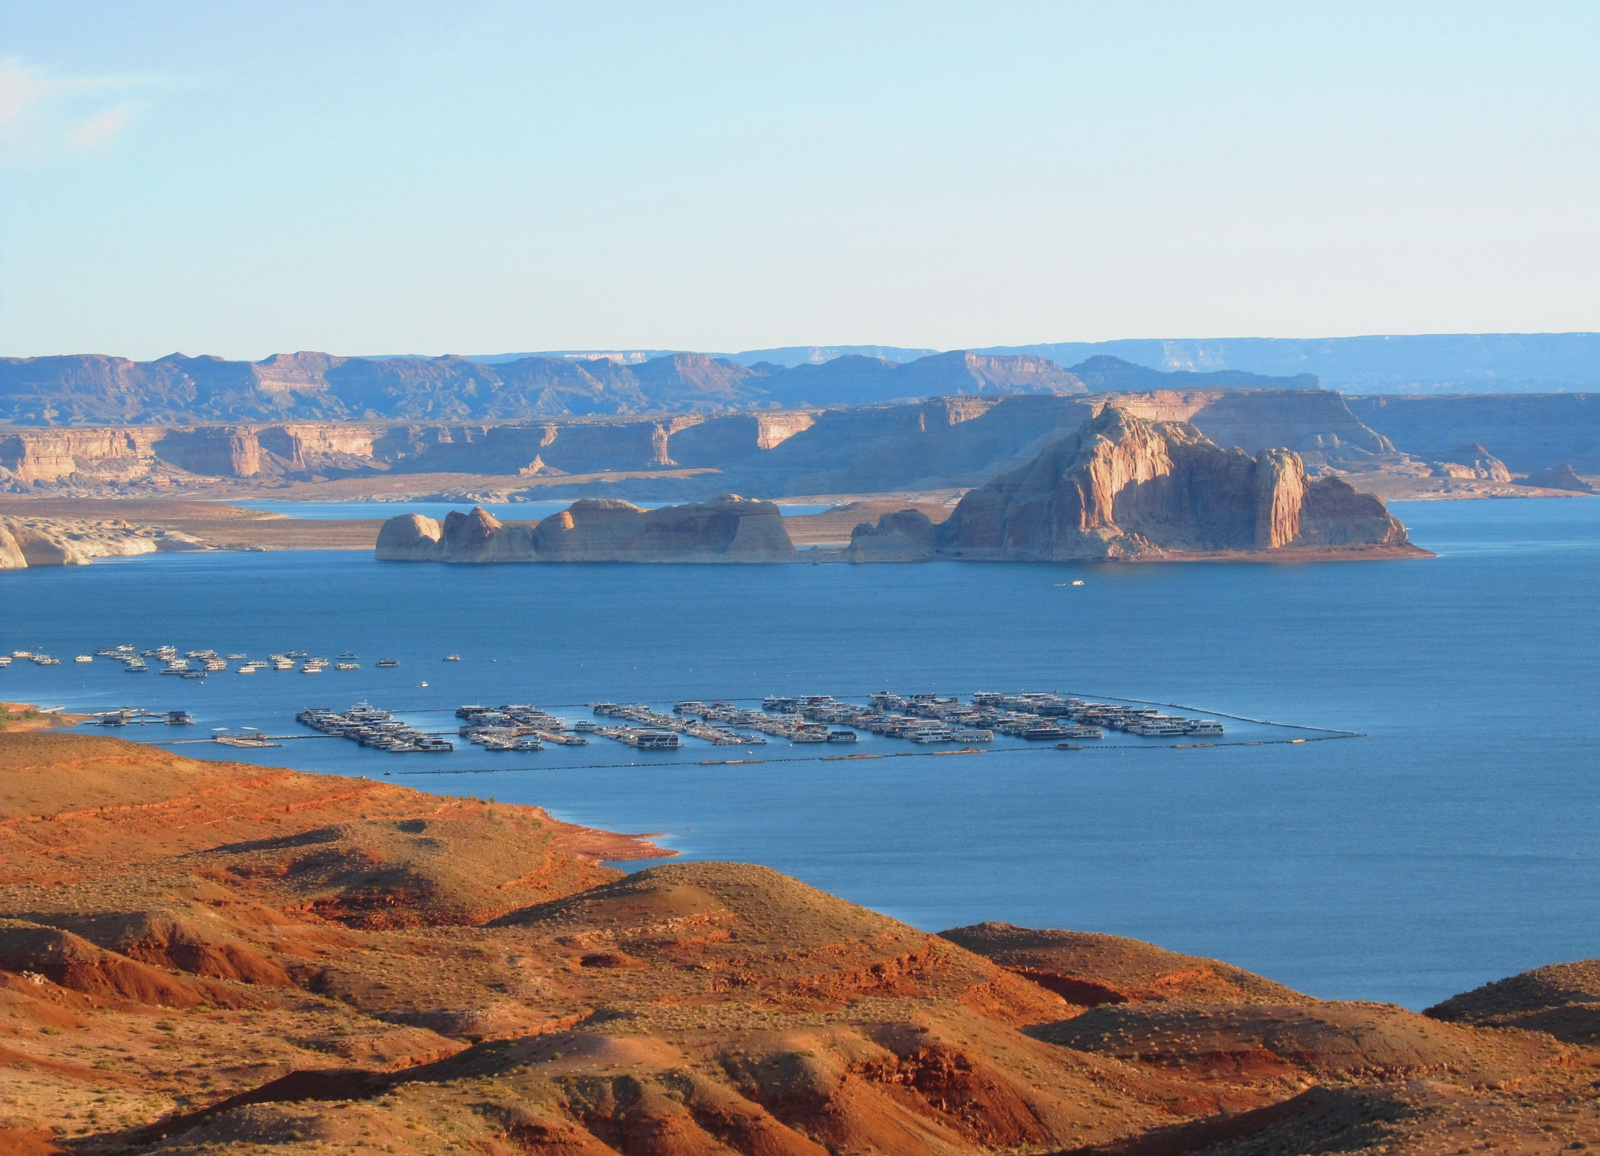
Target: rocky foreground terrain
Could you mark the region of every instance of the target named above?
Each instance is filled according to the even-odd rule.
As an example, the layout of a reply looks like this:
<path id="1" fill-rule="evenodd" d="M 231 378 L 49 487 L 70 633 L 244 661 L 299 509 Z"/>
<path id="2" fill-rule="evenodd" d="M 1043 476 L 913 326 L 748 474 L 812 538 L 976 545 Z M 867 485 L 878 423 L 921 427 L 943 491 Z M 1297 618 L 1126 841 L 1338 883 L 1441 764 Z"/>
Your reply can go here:
<path id="1" fill-rule="evenodd" d="M 10 1153 L 559 1153 L 568 1156 L 823 1156 L 826 1152 L 934 1156 L 992 1151 L 1235 1156 L 1262 1153 L 1557 1153 L 1600 1143 L 1600 965 L 1551 966 L 1459 996 L 1422 1016 L 1385 1004 L 1324 1002 L 1236 968 L 1116 937 L 985 924 L 929 935 L 759 867 L 711 863 L 658 866 L 627 876 L 595 860 L 660 855 L 644 841 L 561 825 L 534 808 L 428 796 L 379 782 L 194 761 L 119 740 L 60 734 L 0 735 L 0 1150 Z"/>

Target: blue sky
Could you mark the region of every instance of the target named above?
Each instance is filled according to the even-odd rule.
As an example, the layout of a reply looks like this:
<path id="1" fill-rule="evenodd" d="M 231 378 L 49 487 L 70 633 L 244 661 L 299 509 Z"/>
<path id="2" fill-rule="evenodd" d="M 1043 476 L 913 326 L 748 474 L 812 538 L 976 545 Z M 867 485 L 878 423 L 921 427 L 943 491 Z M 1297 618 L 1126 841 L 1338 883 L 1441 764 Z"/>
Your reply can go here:
<path id="1" fill-rule="evenodd" d="M 1031 4 L 363 3 L 0 2 L 0 355 L 213 353 L 251 359 L 286 350 L 442 353 L 586 347 L 746 348 L 811 343 L 878 343 L 937 347 L 1155 336 L 1314 336 L 1380 332 L 1600 330 L 1600 4 Z"/>

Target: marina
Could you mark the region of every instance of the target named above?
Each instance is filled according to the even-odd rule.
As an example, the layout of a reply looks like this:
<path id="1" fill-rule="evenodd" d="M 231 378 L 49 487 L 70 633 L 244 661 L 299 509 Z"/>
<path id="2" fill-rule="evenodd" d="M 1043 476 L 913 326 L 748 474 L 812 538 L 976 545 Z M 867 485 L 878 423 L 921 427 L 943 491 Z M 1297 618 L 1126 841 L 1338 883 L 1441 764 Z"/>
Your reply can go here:
<path id="1" fill-rule="evenodd" d="M 759 698 L 680 698 L 669 703 L 599 701 L 543 707 L 525 704 L 398 707 L 361 700 L 345 710 L 313 704 L 291 716 L 308 732 L 276 734 L 271 713 L 206 740 L 151 739 L 162 744 L 211 742 L 237 749 L 270 748 L 297 738 L 338 738 L 375 753 L 451 755 L 459 746 L 499 755 L 532 755 L 587 746 L 596 737 L 656 759 L 715 748 L 741 748 L 751 757 L 773 743 L 817 751 L 807 755 L 694 760 L 705 765 L 891 757 L 878 743 L 897 745 L 900 753 L 980 753 L 986 750 L 1203 748 L 1233 737 L 1224 717 L 1262 728 L 1290 726 L 1179 706 L 1049 691 L 977 691 L 965 696 L 878 690 L 861 694 L 774 694 Z M 355 649 L 342 649 L 333 660 L 303 648 L 285 648 L 254 657 L 247 650 L 122 643 L 101 648 L 78 667 L 158 673 L 191 682 L 227 672 L 250 675 L 266 672 L 359 675 L 363 668 Z M 87 722 L 106 727 L 194 724 L 191 711 L 124 707 L 96 712 Z M 8 657 L 40 666 L 60 665 L 44 651 L 18 651 Z M 1237 742 L 1305 741 L 1251 733 Z M 400 666 L 399 659 L 384 657 L 372 667 L 389 673 Z M 1308 728 L 1313 737 L 1353 737 L 1353 733 Z M 455 666 L 464 660 L 452 651 L 435 660 Z M 453 725 L 427 716 L 453 714 Z M 427 681 L 395 685 L 426 690 Z"/>
<path id="2" fill-rule="evenodd" d="M 550 746 L 586 746 L 593 735 L 642 752 L 675 752 L 686 748 L 685 739 L 715 747 L 760 747 L 777 738 L 796 746 L 859 743 L 861 732 L 918 746 L 995 743 L 997 734 L 1032 746 L 1050 741 L 1063 750 L 1082 749 L 1070 740 L 1101 740 L 1108 729 L 1148 738 L 1223 737 L 1225 728 L 1213 719 L 1160 714 L 1155 706 L 1101 702 L 1046 692 L 978 693 L 965 702 L 955 696 L 901 695 L 882 690 L 868 695 L 866 704 L 843 701 L 831 695 L 767 696 L 756 710 L 725 700 L 679 700 L 668 713 L 645 703 L 584 703 L 591 717 L 572 719 L 530 704 L 463 705 L 454 709 L 455 736 L 489 753 L 535 753 Z M 311 706 L 296 714 L 296 722 L 322 735 L 352 740 L 362 747 L 392 753 L 448 753 L 454 750 L 448 731 L 425 729 L 397 718 L 397 712 L 362 701 L 343 711 Z M 724 760 L 727 765 L 771 760 Z M 958 753 L 977 753 L 981 748 L 966 746 Z M 838 758 L 885 757 L 866 754 Z"/>
<path id="3" fill-rule="evenodd" d="M 453 750 L 453 743 L 437 735 L 424 733 L 395 718 L 391 711 L 376 708 L 361 701 L 342 713 L 324 708 L 307 708 L 296 715 L 296 722 L 320 733 L 353 741 L 360 746 L 393 753 L 447 753 Z"/>

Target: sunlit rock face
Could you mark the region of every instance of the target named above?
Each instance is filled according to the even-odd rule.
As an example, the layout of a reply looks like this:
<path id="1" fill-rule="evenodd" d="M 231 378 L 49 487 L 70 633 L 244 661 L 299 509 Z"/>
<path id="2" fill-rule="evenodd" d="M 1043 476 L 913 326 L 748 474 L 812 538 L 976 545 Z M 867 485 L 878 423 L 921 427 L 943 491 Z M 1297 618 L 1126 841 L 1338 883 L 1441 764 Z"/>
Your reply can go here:
<path id="1" fill-rule="evenodd" d="M 777 504 L 730 495 L 707 502 L 645 510 L 621 500 L 585 499 L 538 523 L 502 523 L 478 507 L 469 514 L 453 512 L 442 523 L 413 513 L 388 520 L 379 532 L 376 558 L 389 561 L 502 562 L 570 561 L 701 562 L 781 562 L 794 560 L 795 550 Z"/>
<path id="2" fill-rule="evenodd" d="M 1032 462 L 966 494 L 946 523 L 921 525 L 902 515 L 887 515 L 875 526 L 858 527 L 852 539 L 851 560 L 909 560 L 919 556 L 1022 560 L 1150 558 L 1241 552 L 1268 552 L 1293 547 L 1354 547 L 1413 552 L 1404 530 L 1376 497 L 1358 493 L 1340 478 L 1309 479 L 1298 453 L 1269 447 L 1252 456 L 1239 449 L 1223 450 L 1188 423 L 1150 421 L 1109 406 L 1072 434 L 1046 447 Z"/>

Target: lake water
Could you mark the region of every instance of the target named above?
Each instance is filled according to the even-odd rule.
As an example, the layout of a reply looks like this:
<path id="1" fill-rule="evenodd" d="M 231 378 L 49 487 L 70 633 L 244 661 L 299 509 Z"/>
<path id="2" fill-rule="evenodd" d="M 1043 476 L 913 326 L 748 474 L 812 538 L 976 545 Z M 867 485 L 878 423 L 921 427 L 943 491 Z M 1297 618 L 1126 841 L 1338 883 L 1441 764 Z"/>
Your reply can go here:
<path id="1" fill-rule="evenodd" d="M 986 919 L 1114 932 L 1235 962 L 1322 997 L 1384 999 L 1418 1008 L 1487 980 L 1549 962 L 1600 955 L 1600 599 L 1600 500 L 1397 503 L 1396 511 L 1436 560 L 1337 564 L 766 566 L 441 566 L 380 564 L 351 552 L 167 555 L 0 575 L 0 649 L 44 649 L 69 661 L 0 669 L 0 696 L 82 709 L 135 705 L 195 712 L 194 738 L 220 725 L 294 734 L 293 712 L 307 705 L 375 704 L 419 712 L 468 702 L 557 704 L 813 693 L 1050 689 L 1184 703 L 1245 716 L 1365 732 L 1366 738 L 1290 746 L 1039 751 L 1014 745 L 977 756 L 700 766 L 742 751 L 698 746 L 691 756 L 647 757 L 597 738 L 589 747 L 503 757 L 468 747 L 448 756 L 390 755 L 320 738 L 253 753 L 192 744 L 177 751 L 343 773 L 508 767 L 489 774 L 410 774 L 393 780 L 424 789 L 538 803 L 564 818 L 615 830 L 658 832 L 685 856 L 761 862 L 930 930 Z M 252 653 L 300 647 L 322 656 L 355 650 L 365 667 L 354 673 L 215 675 L 202 684 L 69 659 L 120 641 Z M 454 718 L 420 712 L 407 718 L 440 729 Z M 399 670 L 375 670 L 380 654 L 402 660 Z M 763 755 L 797 753 L 775 742 Z"/>

